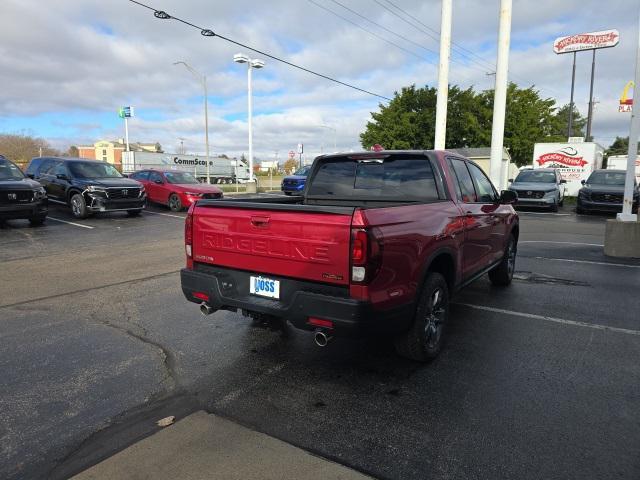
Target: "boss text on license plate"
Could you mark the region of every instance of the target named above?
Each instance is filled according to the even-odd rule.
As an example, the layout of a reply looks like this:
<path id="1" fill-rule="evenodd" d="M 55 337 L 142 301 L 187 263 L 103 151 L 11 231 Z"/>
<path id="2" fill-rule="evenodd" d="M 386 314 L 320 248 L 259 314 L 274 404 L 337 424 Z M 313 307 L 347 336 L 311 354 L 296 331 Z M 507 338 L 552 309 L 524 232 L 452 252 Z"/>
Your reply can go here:
<path id="1" fill-rule="evenodd" d="M 279 293 L 280 283 L 278 280 L 274 280 L 263 277 L 257 276 L 250 276 L 250 293 L 261 296 L 279 299 Z"/>

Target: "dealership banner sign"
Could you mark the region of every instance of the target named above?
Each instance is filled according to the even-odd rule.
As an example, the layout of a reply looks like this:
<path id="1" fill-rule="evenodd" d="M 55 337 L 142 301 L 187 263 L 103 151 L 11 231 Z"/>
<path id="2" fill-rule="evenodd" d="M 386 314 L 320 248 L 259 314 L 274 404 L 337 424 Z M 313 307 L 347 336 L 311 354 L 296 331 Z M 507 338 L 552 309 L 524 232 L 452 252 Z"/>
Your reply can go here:
<path id="1" fill-rule="evenodd" d="M 544 167 L 549 166 L 560 167 L 564 166 L 569 167 L 582 167 L 588 163 L 583 157 L 575 156 L 578 153 L 574 150 L 571 152 L 575 155 L 568 155 L 563 152 L 559 152 L 547 153 L 539 156 L 536 161 L 540 167 Z"/>
<path id="2" fill-rule="evenodd" d="M 615 47 L 619 42 L 619 31 L 614 29 L 602 31 L 585 33 L 560 37 L 554 41 L 554 53 L 561 54 L 587 50 Z"/>

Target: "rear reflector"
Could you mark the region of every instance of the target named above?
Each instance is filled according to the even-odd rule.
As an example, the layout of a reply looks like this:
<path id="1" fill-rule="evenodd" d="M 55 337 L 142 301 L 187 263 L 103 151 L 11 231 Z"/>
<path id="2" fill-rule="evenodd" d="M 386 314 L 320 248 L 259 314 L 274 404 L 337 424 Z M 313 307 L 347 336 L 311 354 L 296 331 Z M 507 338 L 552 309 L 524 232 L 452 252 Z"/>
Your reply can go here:
<path id="1" fill-rule="evenodd" d="M 326 320 L 313 317 L 309 317 L 308 319 L 308 323 L 314 326 L 333 329 L 333 322 L 329 320 Z"/>
<path id="2" fill-rule="evenodd" d="M 195 292 L 191 295 L 196 298 L 204 301 L 207 302 L 209 301 L 209 295 L 203 292 Z"/>

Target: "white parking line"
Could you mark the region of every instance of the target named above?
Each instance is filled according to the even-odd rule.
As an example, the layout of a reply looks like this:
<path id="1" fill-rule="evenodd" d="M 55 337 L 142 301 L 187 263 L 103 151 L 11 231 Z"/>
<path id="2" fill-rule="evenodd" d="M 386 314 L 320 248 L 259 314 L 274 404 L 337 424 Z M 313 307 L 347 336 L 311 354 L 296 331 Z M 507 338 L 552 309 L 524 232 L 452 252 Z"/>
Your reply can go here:
<path id="1" fill-rule="evenodd" d="M 87 225 L 80 224 L 63 220 L 59 219 L 49 216 L 47 216 L 47 220 L 51 220 L 71 225 L 83 228 L 90 229 L 94 229 L 95 227 Z"/>
<path id="2" fill-rule="evenodd" d="M 563 262 L 578 263 L 599 265 L 612 266 L 617 267 L 636 268 L 640 268 L 640 265 L 620 264 L 613 263 L 609 262 L 602 262 L 582 260 L 564 259 L 560 258 L 540 257 L 524 257 L 529 258 L 547 260 L 558 261 Z"/>
<path id="3" fill-rule="evenodd" d="M 572 214 L 562 213 L 539 212 L 528 212 L 518 211 L 519 216 L 520 215 L 543 215 L 564 216 L 572 216 Z"/>
<path id="4" fill-rule="evenodd" d="M 454 303 L 454 304 L 478 310 L 486 311 L 525 318 L 546 321 L 561 324 L 589 328 L 604 331 L 608 331 L 620 333 L 637 336 L 640 336 L 640 331 L 617 327 L 613 327 L 599 324 L 592 324 L 584 322 L 569 320 L 558 318 L 520 312 L 485 306 L 462 303 Z"/>
<path id="5" fill-rule="evenodd" d="M 146 210 L 143 211 L 146 213 L 158 215 L 170 217 L 174 218 L 185 219 L 185 216 L 183 216 L 168 214 L 159 212 L 155 212 Z"/>
<path id="6" fill-rule="evenodd" d="M 575 242 L 555 241 L 523 241 L 519 240 L 517 244 L 530 243 L 536 243 L 557 244 L 576 245 L 591 246 L 595 246 L 602 247 L 605 245 L 601 244 L 583 243 L 579 242 Z"/>

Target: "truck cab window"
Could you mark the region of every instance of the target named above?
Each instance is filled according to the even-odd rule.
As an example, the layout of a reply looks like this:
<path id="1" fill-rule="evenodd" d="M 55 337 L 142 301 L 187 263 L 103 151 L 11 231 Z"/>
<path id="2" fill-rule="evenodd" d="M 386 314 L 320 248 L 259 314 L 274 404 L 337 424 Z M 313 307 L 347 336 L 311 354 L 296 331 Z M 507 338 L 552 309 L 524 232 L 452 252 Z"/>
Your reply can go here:
<path id="1" fill-rule="evenodd" d="M 455 159 L 450 159 L 450 163 L 454 171 L 458 186 L 459 187 L 458 194 L 460 200 L 465 203 L 475 203 L 477 199 L 473 181 L 466 165 L 466 161 Z"/>
<path id="2" fill-rule="evenodd" d="M 339 199 L 364 198 L 378 200 L 398 200 L 429 201 L 440 200 L 433 170 L 428 158 L 400 158 L 391 156 L 386 158 L 354 160 L 347 161 L 340 159 L 336 161 L 329 160 L 322 164 L 316 173 L 309 192 L 309 196 L 330 196 Z"/>
<path id="3" fill-rule="evenodd" d="M 493 203 L 497 201 L 498 195 L 490 181 L 481 169 L 472 163 L 468 163 L 469 170 L 473 178 L 478 195 L 477 201 L 483 203 Z"/>

